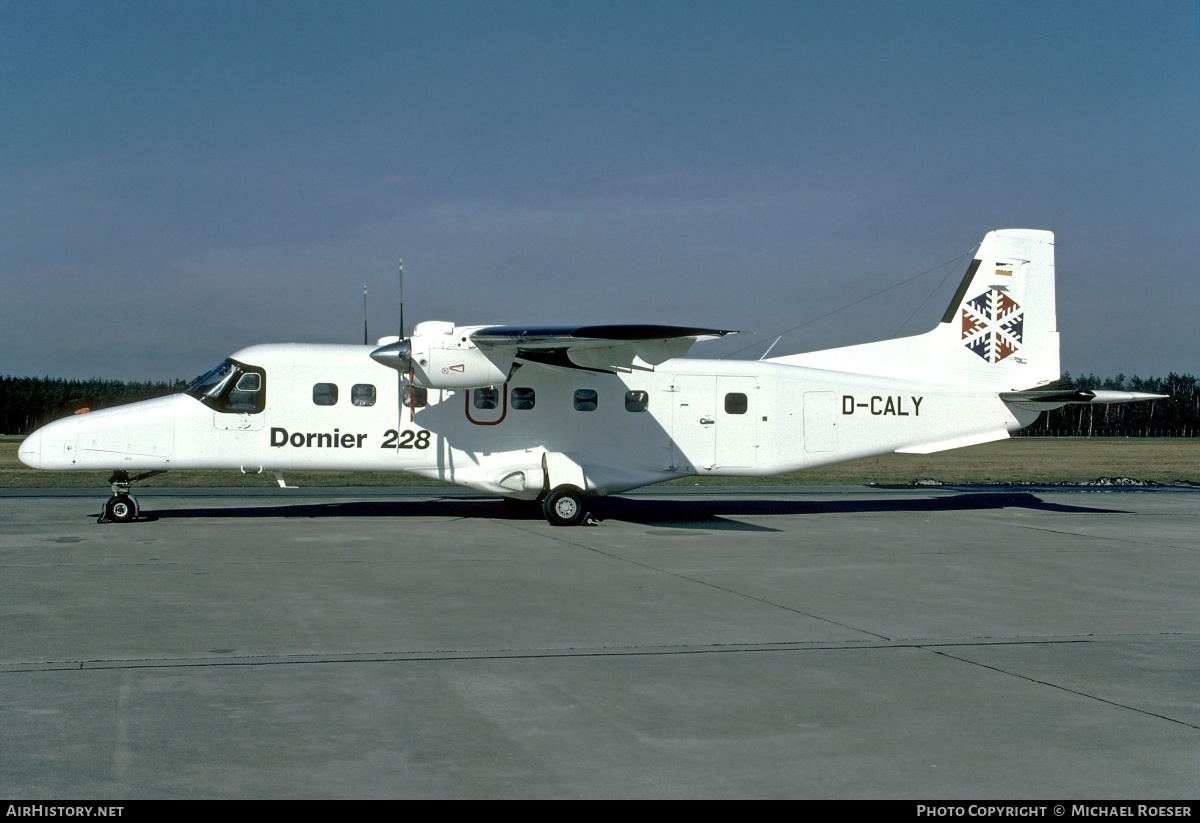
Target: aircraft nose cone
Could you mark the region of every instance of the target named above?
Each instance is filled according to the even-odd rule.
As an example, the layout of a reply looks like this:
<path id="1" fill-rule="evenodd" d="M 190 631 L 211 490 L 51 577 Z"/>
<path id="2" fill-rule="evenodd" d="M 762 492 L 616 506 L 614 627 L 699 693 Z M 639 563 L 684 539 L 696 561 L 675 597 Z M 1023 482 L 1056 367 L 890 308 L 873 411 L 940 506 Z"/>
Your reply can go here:
<path id="1" fill-rule="evenodd" d="M 22 463 L 32 468 L 47 470 L 73 468 L 79 432 L 78 418 L 72 417 L 50 423 L 38 429 L 28 436 L 18 448 L 18 456 Z"/>
<path id="2" fill-rule="evenodd" d="M 42 467 L 41 462 L 42 439 L 41 430 L 38 430 L 28 436 L 20 445 L 18 449 L 18 457 L 20 461 L 28 467 L 38 469 Z"/>

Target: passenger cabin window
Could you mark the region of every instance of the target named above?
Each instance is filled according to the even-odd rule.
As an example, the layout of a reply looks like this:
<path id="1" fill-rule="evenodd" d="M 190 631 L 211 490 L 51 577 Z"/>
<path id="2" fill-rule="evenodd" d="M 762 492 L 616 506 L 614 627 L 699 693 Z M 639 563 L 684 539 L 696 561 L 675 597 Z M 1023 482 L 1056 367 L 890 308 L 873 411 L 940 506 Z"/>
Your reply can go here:
<path id="1" fill-rule="evenodd" d="M 369 407 L 375 405 L 376 399 L 376 389 L 374 385 L 368 384 L 356 384 L 352 386 L 351 401 L 353 406 L 364 407 Z"/>
<path id="2" fill-rule="evenodd" d="M 589 412 L 596 411 L 598 404 L 598 394 L 596 390 L 588 389 L 579 389 L 574 392 L 574 408 L 579 411 Z"/>
<path id="3" fill-rule="evenodd" d="M 338 401 L 338 388 L 336 384 L 328 383 L 318 383 L 313 386 L 312 396 L 314 404 L 318 406 L 334 406 Z"/>
<path id="4" fill-rule="evenodd" d="M 498 408 L 499 402 L 499 390 L 495 387 L 487 387 L 472 390 L 474 408 L 485 410 L 489 410 Z"/>
<path id="5" fill-rule="evenodd" d="M 648 410 L 649 400 L 648 392 L 637 390 L 626 391 L 625 398 L 625 409 L 629 412 L 645 412 Z"/>
<path id="6" fill-rule="evenodd" d="M 531 388 L 523 388 L 519 387 L 511 389 L 510 396 L 510 404 L 512 408 L 519 410 L 530 410 L 534 408 L 535 404 L 535 391 Z"/>
<path id="7" fill-rule="evenodd" d="M 428 404 L 428 394 L 427 389 L 409 384 L 404 386 L 402 393 L 402 402 L 405 407 L 410 408 L 425 408 Z"/>
<path id="8" fill-rule="evenodd" d="M 742 393 L 729 393 L 725 395 L 724 408 L 726 413 L 736 415 L 745 414 L 748 409 L 748 398 L 746 394 Z"/>
<path id="9" fill-rule="evenodd" d="M 186 393 L 219 413 L 254 414 L 262 412 L 265 408 L 266 381 L 264 369 L 228 358 L 210 371 L 192 381 L 185 389 Z"/>

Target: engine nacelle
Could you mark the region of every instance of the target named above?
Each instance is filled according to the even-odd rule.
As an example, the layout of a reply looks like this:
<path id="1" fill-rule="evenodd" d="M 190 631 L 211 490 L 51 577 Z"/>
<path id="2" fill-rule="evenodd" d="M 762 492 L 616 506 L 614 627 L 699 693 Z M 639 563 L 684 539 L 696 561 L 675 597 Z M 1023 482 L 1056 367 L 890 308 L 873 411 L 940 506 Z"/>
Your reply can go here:
<path id="1" fill-rule="evenodd" d="M 411 340 L 412 348 L 411 365 L 414 384 L 423 388 L 449 390 L 478 388 L 504 384 L 513 370 L 513 354 L 506 352 L 490 352 L 486 354 L 469 338 L 474 327 L 458 328 L 451 323 L 439 321 L 427 321 L 417 325 Z"/>
<path id="2" fill-rule="evenodd" d="M 406 374 L 411 373 L 414 385 L 427 389 L 450 390 L 479 388 L 504 384 L 513 371 L 514 351 L 492 351 L 485 354 L 470 338 L 471 332 L 479 327 L 458 328 L 452 323 L 441 321 L 427 321 L 417 325 L 411 337 L 405 340 L 380 340 L 381 346 L 372 353 L 372 359 Z"/>
<path id="3" fill-rule="evenodd" d="M 506 382 L 512 371 L 512 358 L 508 356 L 506 363 L 498 364 L 474 346 L 458 348 L 429 347 L 423 352 L 415 347 L 412 366 L 413 382 L 418 386 L 429 389 L 466 389 L 500 385 Z"/>

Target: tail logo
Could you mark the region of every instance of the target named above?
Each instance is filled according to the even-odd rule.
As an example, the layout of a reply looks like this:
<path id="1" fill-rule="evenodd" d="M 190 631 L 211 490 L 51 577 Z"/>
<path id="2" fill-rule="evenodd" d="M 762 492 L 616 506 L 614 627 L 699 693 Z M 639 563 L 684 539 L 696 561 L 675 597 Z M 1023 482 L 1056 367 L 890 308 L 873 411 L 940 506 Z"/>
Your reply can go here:
<path id="1" fill-rule="evenodd" d="M 1023 313 L 1019 304 L 997 289 L 991 289 L 964 303 L 962 310 L 962 338 L 966 347 L 989 363 L 997 363 L 1015 353 L 1020 347 L 1022 341 Z"/>

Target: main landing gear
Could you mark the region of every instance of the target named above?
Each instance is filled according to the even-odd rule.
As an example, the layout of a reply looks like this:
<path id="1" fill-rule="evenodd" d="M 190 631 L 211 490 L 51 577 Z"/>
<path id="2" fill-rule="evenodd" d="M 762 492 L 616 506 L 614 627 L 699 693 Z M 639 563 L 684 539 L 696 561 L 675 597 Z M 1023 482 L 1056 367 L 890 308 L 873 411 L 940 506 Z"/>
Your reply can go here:
<path id="1" fill-rule="evenodd" d="M 562 485 L 551 490 L 544 498 L 542 502 L 542 511 L 549 524 L 555 526 L 576 526 L 582 524 L 587 518 L 588 514 L 583 493 L 578 487 L 571 485 Z"/>
<path id="2" fill-rule="evenodd" d="M 504 498 L 504 503 L 511 517 L 522 519 L 534 519 L 541 516 L 552 526 L 575 526 L 590 522 L 590 517 L 583 493 L 578 487 L 571 485 L 562 485 L 541 495 L 535 499 Z"/>
<path id="3" fill-rule="evenodd" d="M 133 483 L 165 472 L 161 470 L 142 473 L 131 478 L 125 470 L 115 470 L 109 480 L 112 491 L 112 497 L 105 501 L 100 515 L 97 522 L 127 523 L 136 520 L 140 510 L 136 499 L 130 493 Z"/>

